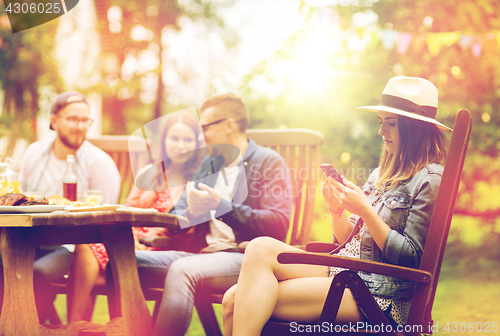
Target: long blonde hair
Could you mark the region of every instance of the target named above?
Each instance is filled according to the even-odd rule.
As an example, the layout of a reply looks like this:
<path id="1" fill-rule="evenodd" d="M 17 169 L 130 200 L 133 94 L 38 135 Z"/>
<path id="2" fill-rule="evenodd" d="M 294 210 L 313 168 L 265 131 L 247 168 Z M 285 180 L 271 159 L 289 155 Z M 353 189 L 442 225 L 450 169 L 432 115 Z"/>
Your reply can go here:
<path id="1" fill-rule="evenodd" d="M 447 141 L 442 131 L 434 124 L 406 117 L 396 114 L 399 137 L 395 151 L 393 154 L 387 152 L 384 145 L 379 163 L 380 170 L 377 179 L 375 183 L 375 187 L 380 190 L 386 190 L 395 186 L 399 183 L 410 179 L 419 171 L 428 164 L 433 163 L 439 163 L 444 164 L 447 154 Z"/>

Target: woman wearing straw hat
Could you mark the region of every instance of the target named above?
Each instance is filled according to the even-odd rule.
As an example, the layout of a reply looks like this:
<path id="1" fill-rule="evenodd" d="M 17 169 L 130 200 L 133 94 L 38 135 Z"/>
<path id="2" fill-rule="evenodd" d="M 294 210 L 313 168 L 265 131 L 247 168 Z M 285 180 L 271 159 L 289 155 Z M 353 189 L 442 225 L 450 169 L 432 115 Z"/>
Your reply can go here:
<path id="1" fill-rule="evenodd" d="M 443 132 L 452 130 L 435 120 L 437 110 L 438 96 L 436 87 L 426 79 L 398 76 L 390 80 L 384 90 L 378 106 L 359 107 L 363 110 L 377 112 L 380 125 L 379 133 L 384 143 L 378 168 L 372 173 L 362 189 L 344 178 L 344 185 L 331 178 L 323 177 L 322 192 L 328 204 L 335 240 L 343 244 L 337 253 L 341 255 L 415 268 L 419 266 L 441 178 L 446 152 L 445 138 Z M 314 323 L 318 321 L 333 277 L 340 269 L 317 265 L 279 264 L 277 258 L 278 253 L 298 250 L 272 238 L 260 237 L 250 242 L 246 250 L 238 283 L 226 292 L 223 303 L 224 335 L 259 335 L 264 325 L 270 317 L 286 321 L 295 321 L 299 323 Z M 363 272 L 358 272 L 391 323 L 404 324 L 407 319 L 414 283 L 391 277 Z M 337 317 L 337 323 L 366 321 L 350 291 L 346 288 Z M 348 218 L 344 210 L 353 214 Z"/>

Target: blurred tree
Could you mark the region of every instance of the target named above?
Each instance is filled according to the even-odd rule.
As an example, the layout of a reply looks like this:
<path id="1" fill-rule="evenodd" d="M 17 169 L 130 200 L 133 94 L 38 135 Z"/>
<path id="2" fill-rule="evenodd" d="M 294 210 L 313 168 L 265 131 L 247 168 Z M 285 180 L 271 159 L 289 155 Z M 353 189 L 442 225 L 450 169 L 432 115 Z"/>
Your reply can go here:
<path id="1" fill-rule="evenodd" d="M 395 31 L 416 33 L 435 32 L 459 32 L 462 39 L 471 39 L 470 43 L 480 43 L 483 51 L 478 55 L 462 40 L 449 47 L 442 47 L 437 55 L 430 54 L 429 48 L 413 49 L 404 55 L 398 54 L 395 49 L 389 54 L 390 64 L 398 64 L 403 74 L 411 76 L 421 76 L 434 82 L 439 89 L 440 103 L 439 113 L 446 124 L 452 126 L 454 116 L 459 109 L 466 109 L 471 112 L 474 123 L 472 135 L 456 208 L 456 213 L 482 218 L 483 223 L 494 224 L 494 218 L 500 216 L 500 148 L 498 140 L 500 136 L 500 57 L 495 36 L 500 30 L 500 2 L 493 0 L 466 0 L 457 2 L 450 0 L 440 1 L 421 0 L 417 1 L 398 1 L 396 7 L 393 1 L 380 1 L 374 4 L 373 9 L 379 16 L 379 24 L 384 27 L 391 26 Z"/>
<path id="2" fill-rule="evenodd" d="M 324 158 L 347 173 L 356 173 L 347 177 L 361 185 L 367 177 L 363 174 L 355 174 L 369 167 L 376 167 L 381 145 L 377 133 L 376 118 L 368 113 L 355 111 L 356 106 L 377 105 L 381 93 L 388 79 L 397 75 L 425 77 L 437 86 L 439 91 L 439 120 L 452 127 L 458 109 L 468 109 L 475 121 L 455 213 L 482 218 L 482 225 L 488 225 L 492 233 L 500 235 L 494 221 L 500 214 L 500 127 L 500 49 L 495 39 L 500 30 L 500 2 L 493 0 L 436 1 L 428 0 L 380 0 L 376 1 L 344 1 L 328 9 L 302 6 L 300 10 L 307 12 L 311 26 L 329 9 L 333 10 L 331 22 L 337 21 L 339 28 L 325 44 L 332 43 L 340 36 L 342 43 L 334 53 L 328 55 L 329 62 L 326 68 L 338 68 L 313 95 L 305 88 L 297 90 L 297 83 L 277 78 L 275 69 L 285 60 L 295 58 L 301 41 L 308 38 L 308 32 L 299 30 L 279 47 L 274 57 L 261 62 L 245 79 L 242 89 L 249 102 L 253 127 L 266 127 L 280 125 L 311 128 L 321 131 L 325 135 Z M 480 57 L 460 41 L 432 53 L 425 40 L 425 33 L 458 32 L 461 38 L 468 37 L 484 46 Z M 407 52 L 401 55 L 395 47 L 387 48 L 377 37 L 383 32 L 404 32 L 412 34 L 413 39 Z M 362 50 L 349 48 L 351 39 L 365 37 L 372 30 L 371 43 Z M 281 81 L 278 92 L 273 98 L 254 92 L 260 87 Z M 360 15 L 368 16 L 375 13 L 377 17 L 375 24 L 360 24 L 355 22 Z M 305 71 L 310 72 L 310 64 L 304 64 Z M 299 70 L 290 68 L 287 74 Z"/>
<path id="3" fill-rule="evenodd" d="M 103 94 L 103 116 L 108 119 L 106 133 L 113 134 L 129 134 L 130 130 L 127 123 L 139 126 L 145 122 L 160 117 L 165 106 L 167 93 L 162 79 L 164 53 L 162 45 L 162 35 L 167 28 L 180 29 L 177 22 L 180 17 L 186 16 L 192 19 L 206 20 L 207 25 L 222 23 L 214 14 L 210 2 L 201 0 L 183 1 L 179 3 L 175 0 L 103 0 L 95 2 L 98 21 L 98 31 L 101 37 L 102 55 L 102 62 L 101 67 L 103 78 L 102 84 L 96 90 Z M 223 5 L 224 1 L 217 4 Z"/>
<path id="4" fill-rule="evenodd" d="M 3 91 L 3 104 L 0 117 L 0 137 L 6 136 L 8 140 L 5 156 L 12 156 L 17 140 L 23 138 L 32 141 L 36 141 L 37 119 L 41 92 L 40 88 L 52 88 L 52 91 L 58 91 L 62 88 L 63 84 L 58 72 L 58 69 L 51 55 L 55 41 L 55 34 L 58 24 L 58 20 L 54 20 L 32 29 L 13 34 L 3 5 L 0 5 L 0 84 Z"/>

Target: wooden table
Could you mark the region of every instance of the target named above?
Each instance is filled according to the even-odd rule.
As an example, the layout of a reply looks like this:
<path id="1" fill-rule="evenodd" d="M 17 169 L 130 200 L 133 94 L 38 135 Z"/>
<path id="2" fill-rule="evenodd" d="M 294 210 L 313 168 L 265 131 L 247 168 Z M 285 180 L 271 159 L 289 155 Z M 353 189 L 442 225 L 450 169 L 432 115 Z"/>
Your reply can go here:
<path id="1" fill-rule="evenodd" d="M 3 307 L 0 319 L 0 335 L 15 336 L 40 335 L 40 330 L 34 297 L 33 284 L 33 263 L 36 245 L 59 245 L 68 243 L 75 244 L 104 242 L 112 265 L 115 284 L 117 310 L 121 311 L 125 330 L 127 335 L 151 335 L 153 327 L 152 321 L 140 286 L 134 250 L 134 245 L 131 227 L 135 226 L 179 228 L 179 218 L 173 215 L 153 212 L 127 211 L 105 211 L 77 212 L 57 211 L 52 213 L 38 214 L 0 214 L 0 228 L 1 232 L 0 245 L 3 261 L 5 289 Z M 53 334 L 61 335 L 55 330 Z"/>

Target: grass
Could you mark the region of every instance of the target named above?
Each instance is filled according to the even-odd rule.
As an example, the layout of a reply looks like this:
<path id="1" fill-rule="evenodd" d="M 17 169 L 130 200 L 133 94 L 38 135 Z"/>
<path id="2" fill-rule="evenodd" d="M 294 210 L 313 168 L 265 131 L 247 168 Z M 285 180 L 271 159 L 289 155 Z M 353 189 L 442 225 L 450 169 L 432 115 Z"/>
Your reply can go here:
<path id="1" fill-rule="evenodd" d="M 500 287 L 497 282 L 500 277 L 500 258 L 497 235 L 500 231 L 500 225 L 497 221 L 494 231 L 485 231 L 483 225 L 479 221 L 455 216 L 453 220 L 446 252 L 432 311 L 435 326 L 438 330 L 433 334 L 454 334 L 462 336 L 473 335 L 487 335 L 500 334 L 500 331 L 494 332 L 491 326 L 494 321 L 500 329 L 500 310 L 497 305 L 500 300 Z M 331 241 L 331 229 L 328 218 L 323 220 L 321 211 L 316 211 L 316 217 L 311 236 L 316 240 Z M 109 320 L 106 297 L 97 297 L 92 322 L 105 324 Z M 187 335 L 192 336 L 202 336 L 204 332 L 195 310 Z M 66 320 L 66 297 L 60 294 L 56 299 L 55 306 L 64 324 Z M 221 305 L 214 305 L 215 310 L 221 325 Z M 148 302 L 151 313 L 154 307 L 154 302 Z M 484 332 L 488 322 L 490 326 L 490 332 Z M 480 256 L 487 256 L 487 259 Z M 482 327 L 482 331 L 477 330 Z"/>
<path id="2" fill-rule="evenodd" d="M 97 296 L 96 302 L 93 313 L 92 318 L 92 322 L 102 324 L 109 322 L 109 317 L 107 299 L 105 296 Z M 193 316 L 190 326 L 186 335 L 191 336 L 201 336 L 205 334 L 197 313 L 195 309 Z M 67 322 L 66 307 L 66 295 L 58 295 L 55 302 L 55 306 L 60 318 L 63 324 Z M 214 309 L 216 314 L 219 321 L 220 327 L 222 331 L 222 320 L 221 315 L 222 309 L 221 305 L 214 305 Z M 151 314 L 152 315 L 155 303 L 151 301 L 148 301 L 147 304 Z"/>
<path id="3" fill-rule="evenodd" d="M 457 268 L 445 263 L 440 278 L 434 303 L 433 312 L 434 324 L 438 329 L 438 334 L 457 334 L 461 336 L 474 335 L 484 335 L 485 333 L 476 330 L 481 326 L 485 328 L 487 322 L 495 322 L 500 329 L 500 310 L 497 305 L 500 300 L 500 287 L 497 282 L 500 277 L 500 262 L 487 262 L 472 269 L 464 267 Z M 92 321 L 98 323 L 105 323 L 109 321 L 106 297 L 100 296 L 97 299 Z M 195 310 L 187 336 L 198 336 L 205 335 L 197 314 Z M 56 300 L 56 308 L 63 322 L 66 320 L 65 311 L 66 297 L 60 294 Z M 221 314 L 221 305 L 214 305 L 220 324 Z M 467 326 L 472 326 L 471 321 L 475 327 L 468 331 L 460 332 L 460 323 L 462 323 L 462 331 Z M 154 302 L 147 302 L 152 313 Z M 455 325 L 458 332 L 452 332 Z M 445 330 L 447 323 L 450 330 Z M 491 332 L 485 334 L 498 334 Z"/>

